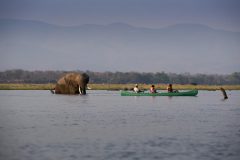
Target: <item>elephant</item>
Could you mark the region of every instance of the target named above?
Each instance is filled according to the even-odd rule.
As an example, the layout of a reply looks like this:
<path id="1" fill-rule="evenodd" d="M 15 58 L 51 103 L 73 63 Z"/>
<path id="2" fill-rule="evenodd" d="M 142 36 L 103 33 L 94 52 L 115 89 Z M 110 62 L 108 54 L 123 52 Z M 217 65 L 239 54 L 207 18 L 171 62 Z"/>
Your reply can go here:
<path id="1" fill-rule="evenodd" d="M 85 73 L 80 74 L 78 73 L 69 73 L 65 75 L 58 80 L 56 85 L 55 88 L 55 94 L 80 94 L 85 95 L 86 93 L 87 85 L 89 81 L 89 76 Z"/>

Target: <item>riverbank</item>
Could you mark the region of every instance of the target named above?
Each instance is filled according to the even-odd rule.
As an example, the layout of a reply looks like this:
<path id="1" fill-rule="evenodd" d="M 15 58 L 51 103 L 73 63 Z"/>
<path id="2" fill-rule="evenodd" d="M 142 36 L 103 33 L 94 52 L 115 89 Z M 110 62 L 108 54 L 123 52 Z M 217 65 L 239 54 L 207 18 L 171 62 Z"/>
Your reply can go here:
<path id="1" fill-rule="evenodd" d="M 213 91 L 218 90 L 222 87 L 223 88 L 226 90 L 240 90 L 240 85 L 185 85 L 173 84 L 173 89 L 182 90 L 193 90 L 191 89 L 206 90 Z M 54 88 L 55 84 L 50 84 L 52 83 L 46 84 L 14 84 L 10 83 L 12 84 L 0 84 L 0 90 L 49 90 Z M 130 89 L 134 87 L 134 84 L 89 84 L 88 86 L 93 90 L 125 90 Z M 155 84 L 155 88 L 159 90 L 165 90 L 167 85 L 165 84 Z M 149 89 L 151 85 L 149 84 L 139 84 L 139 88 L 148 90 Z"/>

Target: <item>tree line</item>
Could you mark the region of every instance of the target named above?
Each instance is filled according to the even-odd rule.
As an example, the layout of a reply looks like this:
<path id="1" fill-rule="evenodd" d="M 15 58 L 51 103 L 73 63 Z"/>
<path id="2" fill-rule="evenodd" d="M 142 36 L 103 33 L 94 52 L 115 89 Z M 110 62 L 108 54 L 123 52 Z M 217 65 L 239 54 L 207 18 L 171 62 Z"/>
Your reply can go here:
<path id="1" fill-rule="evenodd" d="M 240 84 L 240 72 L 235 72 L 231 74 L 222 75 L 216 74 L 198 74 L 183 73 L 181 74 L 171 73 L 159 72 L 155 73 L 123 72 L 99 72 L 85 71 L 90 77 L 90 83 L 94 83 L 98 84 L 102 83 L 119 84 L 135 83 L 152 84 L 159 84 L 157 83 L 164 84 L 170 83 L 177 84 L 197 84 L 218 85 L 233 85 Z M 67 73 L 72 72 L 82 73 L 84 72 L 79 70 L 75 71 L 29 71 L 18 69 L 14 70 L 8 70 L 0 72 L 0 83 L 37 83 L 35 84 L 42 83 L 40 84 L 49 83 L 55 83 L 62 76 Z"/>

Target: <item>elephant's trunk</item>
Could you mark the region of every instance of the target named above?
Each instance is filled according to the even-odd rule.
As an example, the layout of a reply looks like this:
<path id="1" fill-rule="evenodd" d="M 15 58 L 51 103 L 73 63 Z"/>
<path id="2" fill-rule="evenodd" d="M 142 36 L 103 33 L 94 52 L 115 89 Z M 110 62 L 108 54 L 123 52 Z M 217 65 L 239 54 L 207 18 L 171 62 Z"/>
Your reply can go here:
<path id="1" fill-rule="evenodd" d="M 86 88 L 84 88 L 82 94 L 82 95 L 86 95 Z"/>

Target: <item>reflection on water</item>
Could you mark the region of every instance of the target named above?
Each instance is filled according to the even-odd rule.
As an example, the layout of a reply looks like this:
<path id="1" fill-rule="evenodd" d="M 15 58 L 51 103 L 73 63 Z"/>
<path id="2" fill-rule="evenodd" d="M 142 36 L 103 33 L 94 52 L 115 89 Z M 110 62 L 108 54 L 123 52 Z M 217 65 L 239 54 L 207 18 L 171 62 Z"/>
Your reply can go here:
<path id="1" fill-rule="evenodd" d="M 240 157 L 240 91 L 230 91 L 228 100 L 222 101 L 222 96 L 220 92 L 212 92 L 200 91 L 198 97 L 121 97 L 118 91 L 89 91 L 87 96 L 80 96 L 54 95 L 47 91 L 0 91 L 0 159 L 37 160 L 67 159 L 70 160 L 114 160 L 118 159 L 137 160 L 171 159 L 176 160 L 182 159 L 186 160 L 199 159 L 205 160 L 220 159 L 238 160 Z"/>

